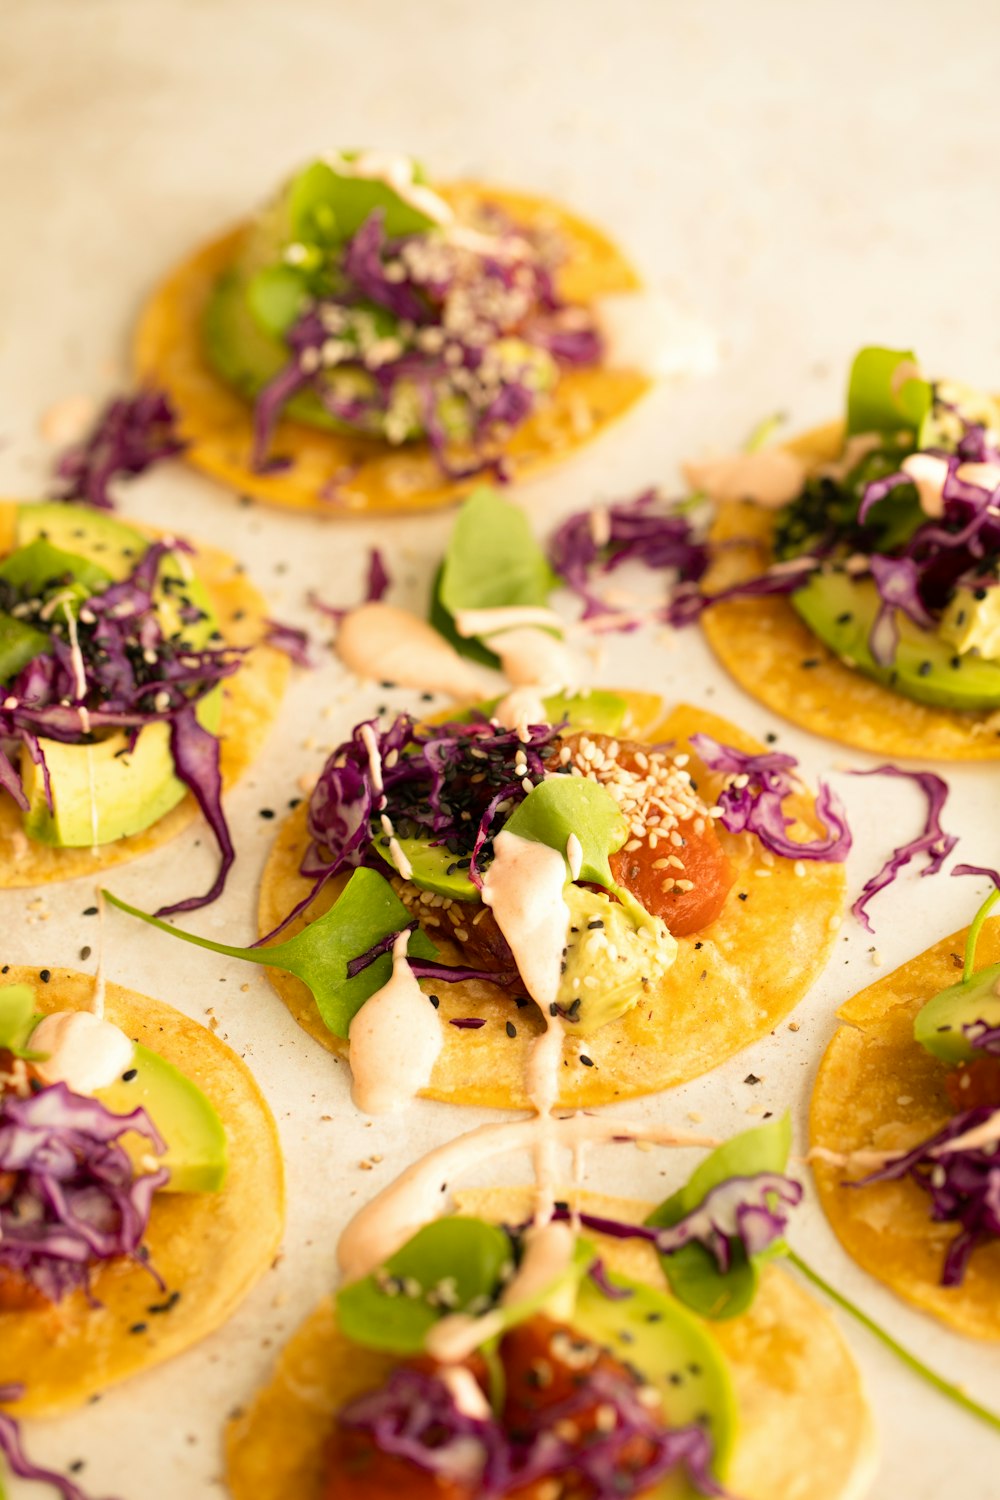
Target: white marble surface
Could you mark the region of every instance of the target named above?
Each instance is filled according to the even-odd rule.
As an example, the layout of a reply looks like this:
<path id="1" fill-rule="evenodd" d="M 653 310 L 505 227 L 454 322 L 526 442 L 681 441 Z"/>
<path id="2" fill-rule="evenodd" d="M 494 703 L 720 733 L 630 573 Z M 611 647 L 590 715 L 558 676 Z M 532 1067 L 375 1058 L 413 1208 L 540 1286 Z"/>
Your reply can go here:
<path id="1" fill-rule="evenodd" d="M 837 410 L 847 358 L 862 341 L 914 342 L 931 370 L 1000 383 L 1000 311 L 995 184 L 1000 108 L 995 76 L 1000 10 L 986 2 L 872 4 L 661 0 L 506 0 L 498 6 L 459 0 L 253 3 L 249 0 L 3 0 L 0 16 L 0 488 L 13 496 L 39 492 L 51 458 L 38 424 L 56 400 L 110 391 L 124 375 L 131 322 L 151 283 L 188 245 L 238 216 L 286 170 L 326 145 L 367 143 L 413 150 L 441 177 L 470 173 L 551 193 L 615 228 L 651 283 L 700 313 L 719 334 L 725 354 L 716 376 L 660 391 L 605 441 L 520 495 L 544 528 L 566 509 L 674 477 L 681 456 L 738 443 L 761 416 L 780 408 L 802 426 Z M 114 916 L 107 927 L 109 974 L 204 1019 L 211 1008 L 232 1045 L 253 1065 L 278 1117 L 290 1171 L 286 1255 L 223 1333 L 70 1419 L 30 1427 L 31 1451 L 54 1465 L 80 1459 L 91 1494 L 133 1500 L 218 1500 L 223 1418 L 261 1383 L 276 1350 L 333 1279 L 335 1237 L 346 1216 L 415 1153 L 473 1123 L 478 1114 L 422 1104 L 409 1117 L 371 1124 L 351 1110 L 345 1071 L 296 1029 L 257 972 L 154 937 Z M 402 581 L 400 602 L 419 599 L 448 524 L 444 518 L 334 527 L 257 508 L 245 511 L 209 482 L 169 465 L 126 490 L 125 512 L 238 549 L 279 614 L 317 628 L 303 601 L 309 586 L 342 601 L 359 585 L 364 548 L 378 540 Z M 404 696 L 352 689 L 329 658 L 318 673 L 298 676 L 265 757 L 229 802 L 241 858 L 224 900 L 191 923 L 205 933 L 249 938 L 255 887 L 273 828 L 258 810 L 281 807 L 364 710 Z M 846 1327 L 874 1399 L 882 1445 L 877 1500 L 996 1499 L 999 1440 L 927 1392 L 854 1327 Z M 829 969 L 798 1010 L 799 1032 L 779 1031 L 703 1081 L 629 1109 L 653 1119 L 682 1119 L 690 1109 L 721 1132 L 752 1124 L 751 1110 L 792 1106 L 801 1125 L 813 1070 L 842 1000 L 876 976 L 867 936 L 848 920 Z M 694 697 L 760 731 L 774 727 L 811 772 L 866 760 L 784 728 L 730 686 L 693 632 L 666 646 L 613 644 L 602 677 Z M 795 1239 L 832 1280 L 943 1370 L 1000 1406 L 1000 1354 L 945 1335 L 854 1270 L 810 1206 Z M 39 912 L 32 893 L 0 895 L 0 941 L 4 962 L 71 963 L 92 934 L 85 884 L 47 889 Z M 909 874 L 877 904 L 877 946 L 887 968 L 960 925 L 976 902 L 971 884 Z M 908 828 L 920 813 L 909 787 L 843 781 L 860 835 L 849 868 L 855 889 L 889 851 L 891 819 Z M 113 889 L 145 905 L 185 892 L 210 863 L 196 832 L 114 875 Z M 995 771 L 953 770 L 949 825 L 963 834 L 963 858 L 996 862 Z M 682 1163 L 632 1152 L 613 1158 L 615 1187 L 658 1197 Z M 376 1151 L 385 1159 L 368 1173 L 357 1165 Z"/>

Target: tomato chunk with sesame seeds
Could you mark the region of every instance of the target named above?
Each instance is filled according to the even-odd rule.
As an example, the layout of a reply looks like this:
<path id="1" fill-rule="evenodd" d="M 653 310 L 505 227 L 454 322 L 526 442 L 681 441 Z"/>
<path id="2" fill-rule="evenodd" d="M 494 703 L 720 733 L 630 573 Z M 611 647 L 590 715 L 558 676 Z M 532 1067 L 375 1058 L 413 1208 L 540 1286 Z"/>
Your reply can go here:
<path id="1" fill-rule="evenodd" d="M 957 1111 L 986 1107 L 1000 1110 L 1000 1058 L 992 1056 L 983 1056 L 950 1071 L 945 1081 L 946 1090 L 950 1101 Z"/>
<path id="2" fill-rule="evenodd" d="M 411 1500 L 475 1500 L 477 1489 L 476 1485 L 457 1482 L 422 1468 L 406 1459 L 385 1453 L 377 1447 L 370 1433 L 337 1427 L 326 1448 L 327 1478 L 322 1500 Z"/>
<path id="3" fill-rule="evenodd" d="M 610 788 L 632 825 L 628 844 L 610 858 L 614 879 L 640 901 L 647 911 L 663 920 L 675 937 L 686 936 L 706 928 L 719 914 L 736 877 L 713 824 L 691 783 L 688 773 L 671 755 L 631 742 L 596 734 L 565 737 L 561 744 L 569 747 L 571 764 Z"/>

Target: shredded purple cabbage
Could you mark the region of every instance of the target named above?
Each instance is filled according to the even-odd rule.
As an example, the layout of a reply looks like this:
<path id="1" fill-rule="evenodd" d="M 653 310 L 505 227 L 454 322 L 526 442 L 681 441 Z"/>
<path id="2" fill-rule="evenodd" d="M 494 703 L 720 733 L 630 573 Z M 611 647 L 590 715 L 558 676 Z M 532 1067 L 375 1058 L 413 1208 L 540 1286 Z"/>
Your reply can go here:
<path id="1" fill-rule="evenodd" d="M 988 1056 L 1000 1058 L 1000 1025 L 990 1026 L 982 1021 L 977 1021 L 963 1027 L 964 1035 L 973 1049 Z"/>
<path id="2" fill-rule="evenodd" d="M 957 836 L 944 833 L 940 820 L 948 795 L 948 784 L 935 773 L 909 771 L 888 764 L 869 770 L 855 770 L 852 775 L 882 775 L 914 781 L 927 797 L 927 814 L 923 831 L 918 837 L 896 848 L 880 870 L 865 883 L 861 893 L 852 906 L 852 912 L 867 931 L 874 933 L 867 911 L 868 904 L 880 892 L 893 883 L 899 873 L 918 855 L 926 855 L 927 863 L 920 873 L 923 877 L 937 874 L 958 842 Z"/>
<path id="3" fill-rule="evenodd" d="M 627 612 L 607 601 L 594 588 L 591 581 L 595 574 L 607 575 L 627 562 L 636 561 L 651 569 L 672 571 L 681 582 L 697 582 L 706 570 L 709 561 L 707 544 L 696 538 L 692 523 L 650 489 L 629 501 L 617 502 L 604 509 L 576 512 L 559 526 L 550 539 L 548 553 L 552 569 L 584 603 L 583 619 Z"/>
<path id="4" fill-rule="evenodd" d="M 39 1466 L 29 1460 L 24 1450 L 18 1422 L 7 1412 L 0 1409 L 0 1456 L 4 1459 L 11 1473 L 17 1478 L 50 1486 L 58 1495 L 60 1500 L 89 1500 L 84 1491 L 70 1478 Z M 16 1385 L 0 1386 L 0 1408 L 22 1398 L 24 1391 L 22 1386 Z"/>
<path id="5" fill-rule="evenodd" d="M 119 1141 L 127 1132 L 142 1135 L 158 1155 L 167 1148 L 143 1108 L 124 1116 L 111 1113 L 99 1101 L 74 1094 L 61 1082 L 22 1098 L 9 1092 L 0 1098 L 0 1266 L 24 1278 L 52 1303 L 79 1289 L 89 1296 L 92 1266 L 101 1261 L 130 1257 L 150 1269 L 139 1253 L 147 1228 L 153 1195 L 169 1178 L 166 1167 L 139 1177 Z"/>
<path id="6" fill-rule="evenodd" d="M 711 1472 L 713 1449 L 709 1433 L 699 1424 L 669 1430 L 631 1389 L 598 1365 L 583 1384 L 563 1401 L 540 1408 L 536 1421 L 520 1423 L 516 1432 L 507 1432 L 493 1416 L 472 1416 L 460 1410 L 446 1385 L 433 1374 L 411 1368 L 394 1369 L 383 1386 L 343 1407 L 338 1420 L 344 1428 L 369 1434 L 376 1447 L 446 1481 L 476 1485 L 481 1500 L 494 1500 L 543 1480 L 573 1474 L 591 1500 L 619 1500 L 649 1492 L 681 1467 L 702 1496 L 726 1496 Z M 576 1445 L 559 1434 L 571 1428 L 575 1417 L 592 1410 L 596 1401 L 609 1410 L 615 1420 L 588 1434 L 587 1443 Z M 645 1440 L 647 1452 L 641 1459 L 636 1451 L 638 1439 Z"/>
<path id="7" fill-rule="evenodd" d="M 272 619 L 265 620 L 266 631 L 263 641 L 288 656 L 293 663 L 304 668 L 311 669 L 316 665 L 309 654 L 310 637 L 304 629 L 294 627 Z"/>
<path id="8" fill-rule="evenodd" d="M 745 753 L 720 743 L 704 733 L 691 735 L 690 745 L 709 770 L 727 777 L 718 799 L 722 825 L 731 833 L 751 832 L 771 852 L 783 858 L 837 862 L 845 860 L 853 844 L 845 807 L 836 792 L 826 783 L 819 784 L 814 811 L 826 830 L 825 836 L 804 843 L 787 837 L 786 830 L 795 820 L 785 815 L 783 802 L 798 789 L 793 773 L 799 763 L 793 756 L 779 752 Z"/>
<path id="9" fill-rule="evenodd" d="M 517 339 L 548 356 L 558 368 L 594 365 L 603 355 L 603 338 L 586 308 L 564 304 L 555 293 L 551 273 L 528 237 L 513 226 L 499 225 L 493 251 L 451 242 L 437 230 L 395 239 L 386 236 L 383 210 L 375 210 L 340 251 L 335 271 L 338 291 L 311 301 L 285 336 L 292 359 L 257 396 L 254 417 L 254 467 L 264 467 L 276 423 L 290 398 L 308 388 L 334 418 L 364 432 L 398 443 L 413 435 L 413 396 L 420 403 L 423 429 L 442 472 L 455 479 L 491 470 L 505 480 L 507 464 L 489 448 L 526 420 L 544 399 L 535 365 L 513 366 L 508 340 Z M 471 455 L 467 462 L 455 462 L 449 425 L 459 408 Z M 371 333 L 371 303 L 393 316 L 395 327 L 389 338 Z M 341 372 L 368 379 L 364 391 L 337 392 L 336 377 Z M 399 427 L 398 408 L 408 411 Z"/>
<path id="10" fill-rule="evenodd" d="M 775 1173 L 760 1173 L 749 1176 L 738 1176 L 727 1179 L 709 1192 L 698 1207 L 674 1225 L 667 1227 L 638 1225 L 602 1216 L 582 1213 L 576 1217 L 583 1227 L 616 1239 L 638 1238 L 652 1244 L 660 1255 L 669 1256 L 690 1243 L 699 1243 L 712 1254 L 721 1273 L 725 1274 L 731 1266 L 734 1243 L 741 1244 L 748 1258 L 763 1252 L 784 1234 L 791 1209 L 801 1203 L 803 1188 L 797 1180 Z M 572 1216 L 568 1208 L 558 1207 L 555 1218 L 567 1220 Z"/>
<path id="11" fill-rule="evenodd" d="M 482 1028 L 486 1023 L 485 1018 L 471 1017 L 459 1018 L 451 1019 L 449 1024 L 459 1029 L 467 1029 L 472 1030 Z"/>
<path id="12" fill-rule="evenodd" d="M 450 966 L 409 955 L 406 960 L 415 978 L 439 981 L 447 983 L 471 980 L 482 980 L 501 985 L 515 982 L 518 976 L 516 970 L 500 973 L 465 967 Z M 353 978 L 364 970 L 379 957 L 392 951 L 399 935 L 398 931 L 389 934 L 360 955 L 347 963 L 347 978 Z M 408 929 L 399 930 L 410 930 L 417 925 L 415 919 Z M 458 1021 L 451 1024 L 463 1024 Z"/>
<path id="13" fill-rule="evenodd" d="M 69 744 L 85 743 L 91 733 L 120 728 L 130 730 L 133 740 L 147 724 L 167 722 L 176 775 L 195 796 L 220 845 L 220 871 L 209 893 L 167 910 L 193 910 L 214 900 L 222 889 L 234 855 L 221 803 L 220 744 L 197 720 L 195 705 L 240 668 L 246 649 L 227 646 L 195 648 L 163 632 L 153 597 L 163 557 L 192 550 L 185 542 L 153 542 L 127 578 L 82 602 L 74 624 L 80 655 L 73 650 L 69 621 L 57 611 L 37 620 L 50 634 L 50 650 L 32 659 L 6 688 L 0 703 L 0 740 L 20 742 L 33 761 L 42 766 L 48 805 L 52 808 L 51 788 L 39 739 L 46 738 Z M 0 751 L 0 784 L 25 811 L 28 804 L 11 762 Z M 183 602 L 183 581 L 164 578 L 163 587 L 182 597 L 178 610 L 183 623 L 193 624 L 201 617 L 195 605 Z M 43 601 L 31 601 L 41 611 Z"/>
<path id="14" fill-rule="evenodd" d="M 634 1295 L 630 1288 L 614 1283 L 608 1275 L 603 1259 L 599 1257 L 593 1261 L 588 1269 L 588 1276 L 593 1283 L 604 1296 L 612 1300 L 626 1300 Z"/>
<path id="15" fill-rule="evenodd" d="M 950 1243 L 942 1267 L 941 1284 L 948 1287 L 961 1285 L 972 1251 L 985 1240 L 1000 1236 L 1000 1156 L 996 1144 L 948 1151 L 947 1144 L 997 1116 L 997 1111 L 985 1106 L 957 1114 L 941 1130 L 899 1158 L 859 1180 L 844 1183 L 858 1189 L 873 1183 L 909 1178 L 930 1195 L 932 1221 L 959 1224 L 959 1232 Z"/>
<path id="16" fill-rule="evenodd" d="M 879 665 L 890 666 L 895 658 L 899 635 L 896 617 L 899 610 L 922 629 L 934 629 L 935 621 L 922 602 L 919 591 L 921 574 L 916 562 L 909 556 L 896 557 L 873 554 L 869 559 L 869 568 L 881 602 L 880 608 L 869 635 L 869 645 L 873 658 Z"/>
<path id="17" fill-rule="evenodd" d="M 55 498 L 68 502 L 83 502 L 101 509 L 111 510 L 116 508 L 108 487 L 118 476 L 138 476 L 156 463 L 180 453 L 186 445 L 178 434 L 174 409 L 165 392 L 144 389 L 133 396 L 116 398 L 105 407 L 87 438 L 69 448 L 58 460 L 55 473 L 59 482 Z"/>
<path id="18" fill-rule="evenodd" d="M 369 560 L 365 593 L 361 603 L 381 602 L 392 585 L 392 578 L 379 548 L 371 548 L 369 554 Z M 319 612 L 339 623 L 355 606 L 332 606 L 327 604 L 313 591 L 307 597 L 309 604 Z"/>

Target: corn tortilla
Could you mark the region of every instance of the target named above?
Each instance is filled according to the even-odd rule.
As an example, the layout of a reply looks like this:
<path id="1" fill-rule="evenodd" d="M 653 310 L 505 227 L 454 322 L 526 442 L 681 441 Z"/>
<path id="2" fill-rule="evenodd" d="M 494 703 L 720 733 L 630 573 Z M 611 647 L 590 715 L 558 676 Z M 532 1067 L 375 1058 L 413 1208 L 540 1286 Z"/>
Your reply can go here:
<path id="1" fill-rule="evenodd" d="M 712 650 L 731 676 L 753 697 L 794 724 L 816 734 L 859 749 L 893 757 L 971 761 L 1000 759 L 1000 712 L 954 710 L 920 703 L 892 690 L 844 664 L 805 624 L 787 598 L 775 596 L 739 599 L 710 607 L 701 622 Z M 773 560 L 774 512 L 745 501 L 720 504 L 710 537 L 717 549 L 704 585 L 711 593 L 761 573 Z M 837 422 L 808 432 L 786 446 L 814 467 L 838 457 L 843 443 L 843 424 Z"/>
<path id="2" fill-rule="evenodd" d="M 800 1001 L 824 966 L 840 922 L 845 890 L 843 865 L 804 861 L 796 875 L 796 862 L 764 855 L 758 841 L 747 835 L 733 836 L 719 831 L 738 875 L 719 918 L 701 933 L 679 939 L 677 961 L 646 1002 L 580 1043 L 566 1039 L 559 1104 L 586 1107 L 659 1091 L 698 1076 L 768 1032 Z M 452 984 L 426 983 L 438 996 L 444 1043 L 425 1096 L 447 1102 L 503 1108 L 527 1108 L 524 1080 L 529 1047 L 544 1025 L 535 1005 L 514 1012 L 509 998 L 489 983 L 470 981 Z M 298 872 L 307 844 L 307 806 L 301 805 L 283 823 L 262 877 L 259 911 L 260 934 L 272 932 L 311 886 Z M 652 742 L 673 741 L 682 747 L 698 729 L 742 750 L 764 748 L 729 722 L 701 709 L 681 704 L 657 724 L 663 705 L 651 694 L 625 694 L 633 709 L 632 725 L 622 733 Z M 281 970 L 268 970 L 272 983 L 298 1023 L 326 1048 L 346 1058 L 348 1044 L 327 1031 L 307 987 Z M 691 751 L 694 776 L 709 805 L 722 779 L 704 771 Z M 791 807 L 803 824 L 797 836 L 810 837 L 816 826 L 809 799 L 797 798 Z M 331 881 L 306 914 L 317 917 L 330 906 L 344 884 Z M 476 1031 L 449 1026 L 452 1017 L 484 1016 L 487 1024 Z M 439 944 L 444 962 L 460 963 L 459 951 L 445 938 Z M 517 1036 L 508 1037 L 505 1023 L 516 1021 Z M 299 918 L 283 936 L 305 925 Z M 582 1049 L 594 1065 L 578 1062 Z"/>
<path id="3" fill-rule="evenodd" d="M 265 601 L 231 556 L 215 548 L 199 545 L 193 561 L 194 570 L 210 591 L 226 644 L 254 647 L 236 674 L 222 683 L 223 707 L 219 730 L 223 786 L 228 789 L 244 774 L 261 750 L 279 710 L 290 670 L 288 657 L 263 642 L 267 612 Z M 9 796 L 0 796 L 0 888 L 23 888 L 88 876 L 134 859 L 165 844 L 186 829 L 200 814 L 190 791 L 170 812 L 143 831 L 93 849 L 50 846 L 29 839 L 23 829 L 21 812 Z M 0 556 L 13 548 L 17 504 L 0 501 Z"/>
<path id="4" fill-rule="evenodd" d="M 125 1261 L 109 1262 L 94 1273 L 92 1289 L 101 1306 L 92 1308 L 80 1292 L 46 1309 L 0 1313 L 0 1385 L 23 1382 L 27 1393 L 14 1409 L 17 1414 L 49 1414 L 77 1407 L 94 1394 L 183 1351 L 222 1325 L 271 1263 L 278 1248 L 284 1224 L 284 1172 L 275 1122 L 250 1072 L 237 1056 L 207 1029 L 163 1003 L 109 983 L 106 996 L 106 1016 L 131 1037 L 175 1065 L 204 1092 L 220 1116 L 227 1135 L 229 1172 L 219 1193 L 156 1195 L 146 1239 L 151 1261 L 167 1286 L 164 1294 L 146 1269 Z M 39 1012 L 87 1009 L 93 993 L 94 978 L 71 970 L 53 969 L 48 984 L 40 982 L 37 969 L 9 967 L 2 978 L 5 984 L 28 984 L 35 990 Z M 172 1309 L 151 1316 L 148 1309 L 176 1290 L 182 1295 Z"/>
<path id="5" fill-rule="evenodd" d="M 203 356 L 201 330 L 203 314 L 216 280 L 233 261 L 245 228 L 238 227 L 200 249 L 169 274 L 146 306 L 135 337 L 134 364 L 138 380 L 167 392 L 177 412 L 189 462 L 235 491 L 275 504 L 336 518 L 366 511 L 416 511 L 456 503 L 470 485 L 444 476 L 427 443 L 421 442 L 398 448 L 364 436 L 329 432 L 289 420 L 278 423 L 272 446 L 273 453 L 293 458 L 292 467 L 264 475 L 252 469 L 252 406 L 214 373 Z M 650 378 L 638 370 L 599 367 L 563 371 L 551 400 L 516 431 L 504 449 L 520 479 L 589 441 L 635 403 L 651 386 Z M 636 273 L 610 240 L 595 227 L 547 199 L 473 183 L 458 183 L 439 190 L 462 218 L 485 203 L 498 205 L 524 226 L 556 231 L 567 244 L 568 258 L 555 277 L 561 295 L 584 304 L 606 294 L 635 290 L 640 285 Z"/>
<path id="6" fill-rule="evenodd" d="M 837 1013 L 842 1022 L 821 1062 L 811 1104 L 811 1144 L 842 1152 L 872 1147 L 887 1150 L 908 1149 L 937 1131 L 955 1113 L 944 1089 L 947 1066 L 914 1041 L 912 1027 L 917 1012 L 930 997 L 956 982 L 966 939 L 964 930 L 948 937 L 855 996 Z M 965 1336 L 1000 1341 L 1000 1240 L 988 1240 L 973 1251 L 961 1286 L 948 1288 L 940 1286 L 941 1264 L 957 1226 L 931 1222 L 931 1197 L 909 1179 L 852 1189 L 841 1184 L 855 1174 L 818 1162 L 814 1168 L 821 1203 L 840 1242 L 851 1257 L 898 1295 Z M 1000 918 L 984 925 L 977 950 L 977 965 L 986 966 L 1000 962 Z"/>
<path id="7" fill-rule="evenodd" d="M 731 1366 L 740 1415 L 739 1434 L 726 1482 L 729 1493 L 749 1500 L 861 1500 L 871 1481 L 875 1455 L 872 1419 L 857 1368 L 831 1316 L 785 1272 L 767 1267 L 751 1310 L 737 1319 L 708 1326 Z M 280 1359 L 271 1380 L 246 1413 L 231 1424 L 228 1435 L 228 1483 L 234 1500 L 323 1500 L 323 1449 L 339 1407 L 382 1381 L 394 1365 L 391 1357 L 354 1346 L 337 1331 L 331 1299 L 320 1306 L 295 1334 Z M 665 1289 L 663 1274 L 650 1246 L 589 1233 L 609 1269 Z M 530 1214 L 530 1195 L 507 1188 L 456 1194 L 458 1210 L 500 1222 L 516 1222 Z M 653 1206 L 586 1192 L 581 1203 L 590 1212 L 640 1223 Z"/>

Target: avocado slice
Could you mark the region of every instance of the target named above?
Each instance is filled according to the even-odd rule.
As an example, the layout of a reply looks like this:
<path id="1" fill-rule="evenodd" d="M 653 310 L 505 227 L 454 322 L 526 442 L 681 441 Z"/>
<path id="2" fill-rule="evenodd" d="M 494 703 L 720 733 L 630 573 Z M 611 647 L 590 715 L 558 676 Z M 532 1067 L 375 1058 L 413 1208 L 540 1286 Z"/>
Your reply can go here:
<path id="1" fill-rule="evenodd" d="M 561 693 L 548 696 L 542 700 L 548 724 L 559 724 L 566 721 L 568 729 L 573 732 L 586 732 L 616 735 L 621 733 L 628 714 L 628 704 L 624 698 L 610 691 L 595 689 L 576 693 Z M 502 700 L 498 697 L 476 705 L 472 709 L 454 716 L 454 722 L 469 722 L 474 713 L 490 718 Z"/>
<path id="2" fill-rule="evenodd" d="M 980 1021 L 990 1028 L 1000 1026 L 1000 963 L 978 971 L 968 983 L 961 982 L 937 994 L 922 1007 L 914 1020 L 914 1038 L 927 1051 L 951 1065 L 969 1061 L 980 1055 L 970 1044 L 964 1029 Z"/>
<path id="3" fill-rule="evenodd" d="M 418 887 L 461 902 L 480 902 L 480 893 L 469 878 L 467 861 L 463 868 L 456 868 L 461 857 L 453 854 L 444 845 L 436 845 L 422 838 L 398 838 L 400 847 L 412 866 L 411 881 Z M 375 849 L 391 868 L 395 869 L 389 850 L 388 839 L 378 835 L 374 841 Z"/>
<path id="4" fill-rule="evenodd" d="M 112 574 L 104 567 L 81 555 L 69 552 L 55 546 L 45 536 L 39 536 L 31 541 L 18 547 L 0 562 L 0 578 L 26 599 L 40 599 L 54 584 L 67 580 L 82 586 L 81 597 L 105 589 L 112 581 Z"/>
<path id="5" fill-rule="evenodd" d="M 790 596 L 794 608 L 818 638 L 849 665 L 905 695 L 924 703 L 963 710 L 993 709 L 1000 706 L 1000 664 L 971 655 L 962 656 L 939 635 L 921 629 L 897 611 L 899 638 L 895 660 L 890 666 L 880 666 L 872 656 L 867 642 L 881 603 L 871 579 L 853 579 L 843 569 L 827 568 L 812 576 L 802 588 Z"/>
<path id="6" fill-rule="evenodd" d="M 606 1348 L 621 1361 L 636 1368 L 662 1395 L 664 1414 L 671 1428 L 697 1423 L 704 1424 L 713 1441 L 715 1473 L 725 1473 L 738 1431 L 738 1408 L 731 1376 L 722 1351 L 704 1325 L 664 1291 L 614 1273 L 609 1279 L 629 1296 L 612 1300 L 586 1278 L 582 1280 L 571 1322 L 584 1336 Z M 696 1494 L 681 1470 L 655 1489 L 660 1500 L 685 1500 Z"/>
<path id="7" fill-rule="evenodd" d="M 41 767 L 23 753 L 21 759 L 22 784 L 30 805 L 22 823 L 27 834 L 38 842 L 61 847 L 95 847 L 144 830 L 169 812 L 186 795 L 187 787 L 176 777 L 169 745 L 169 725 L 157 722 L 143 727 L 132 751 L 128 751 L 128 736 L 123 730 L 91 745 L 71 745 L 49 740 L 39 741 L 51 779 L 53 810 L 48 809 Z M 218 730 L 222 706 L 221 684 L 203 698 L 196 709 L 199 722 L 213 734 Z"/>
<path id="8" fill-rule="evenodd" d="M 217 1112 L 199 1088 L 185 1074 L 157 1054 L 137 1044 L 130 1068 L 113 1084 L 94 1095 L 113 1113 L 126 1114 L 142 1106 L 168 1145 L 167 1153 L 157 1161 L 170 1170 L 170 1177 L 162 1191 L 177 1193 L 214 1192 L 221 1189 L 227 1177 L 228 1157 L 226 1133 Z M 137 1165 L 149 1158 L 149 1142 L 138 1136 L 126 1136 L 122 1142 Z"/>
<path id="9" fill-rule="evenodd" d="M 6 683 L 13 679 L 31 660 L 47 651 L 49 646 L 49 635 L 6 613 L 0 612 L 0 683 Z"/>
<path id="10" fill-rule="evenodd" d="M 127 577 L 148 549 L 149 541 L 141 532 L 105 512 L 80 505 L 52 501 L 20 504 L 17 509 L 15 536 L 17 548 L 25 548 L 39 540 L 47 541 L 53 548 L 99 566 L 106 579 L 119 581 Z M 8 562 L 17 554 L 12 552 Z"/>

